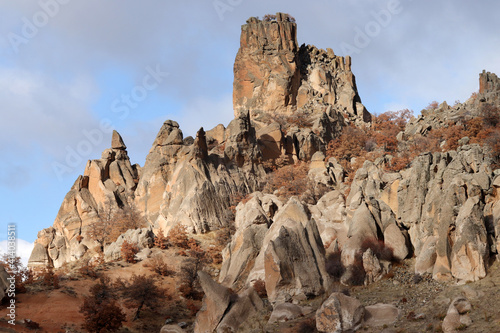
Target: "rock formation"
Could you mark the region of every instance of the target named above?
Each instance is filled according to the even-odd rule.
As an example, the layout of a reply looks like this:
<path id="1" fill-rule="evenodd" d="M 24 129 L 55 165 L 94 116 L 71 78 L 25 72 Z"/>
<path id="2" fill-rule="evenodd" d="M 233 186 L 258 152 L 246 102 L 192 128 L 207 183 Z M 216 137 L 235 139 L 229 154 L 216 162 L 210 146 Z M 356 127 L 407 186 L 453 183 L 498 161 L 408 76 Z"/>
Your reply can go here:
<path id="1" fill-rule="evenodd" d="M 275 19 L 260 20 L 252 16 L 242 28 L 240 47 L 234 65 L 233 104 L 236 117 L 242 112 L 250 111 L 252 118 L 265 121 L 264 115 L 289 114 L 300 111 L 318 114 L 324 112 L 333 117 L 335 112 L 341 112 L 357 120 L 369 122 L 371 117 L 362 104 L 356 88 L 355 78 L 351 71 L 351 58 L 336 56 L 331 49 L 324 51 L 312 46 L 299 45 L 297 41 L 297 25 L 287 14 L 277 13 Z"/>
<path id="2" fill-rule="evenodd" d="M 59 267 L 66 262 L 80 259 L 89 249 L 93 249 L 97 245 L 87 234 L 89 225 L 103 220 L 105 215 L 130 206 L 132 203 L 140 172 L 140 166 L 131 164 L 123 140 L 115 130 L 112 136 L 112 148 L 104 150 L 100 159 L 88 161 L 83 176 L 79 176 L 75 183 L 65 197 L 52 227 L 40 231 L 33 250 L 29 260 L 29 266 L 35 268 L 42 267 Z"/>
<path id="3" fill-rule="evenodd" d="M 328 141 L 337 136 L 347 121 L 362 125 L 371 122 L 371 116 L 362 103 L 357 91 L 355 78 L 351 71 L 351 58 L 336 56 L 330 48 L 326 51 L 312 46 L 299 45 L 297 41 L 297 25 L 289 15 L 277 12 L 275 18 L 262 20 L 252 17 L 242 27 L 240 46 L 234 65 L 233 105 L 236 118 L 248 112 L 258 131 L 258 137 L 265 159 L 275 159 L 282 155 L 301 160 L 310 160 L 315 151 L 323 151 Z M 287 127 L 286 136 L 283 130 L 276 121 Z"/>

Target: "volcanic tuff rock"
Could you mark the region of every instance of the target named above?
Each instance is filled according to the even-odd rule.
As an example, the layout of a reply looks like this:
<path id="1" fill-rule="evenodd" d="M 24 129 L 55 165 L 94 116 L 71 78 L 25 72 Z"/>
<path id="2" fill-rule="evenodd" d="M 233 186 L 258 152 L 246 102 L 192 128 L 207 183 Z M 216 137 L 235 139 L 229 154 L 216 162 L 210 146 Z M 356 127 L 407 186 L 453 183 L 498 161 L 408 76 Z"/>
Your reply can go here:
<path id="1" fill-rule="evenodd" d="M 277 13 L 275 20 L 260 20 L 256 18 L 250 18 L 242 28 L 240 47 L 234 65 L 233 104 L 236 117 L 242 112 L 250 111 L 252 118 L 259 118 L 265 114 L 290 113 L 302 109 L 307 110 L 312 113 L 330 112 L 341 112 L 361 121 L 370 121 L 371 117 L 362 104 L 358 94 L 354 77 L 351 71 L 351 57 L 337 57 L 331 49 L 324 51 L 312 46 L 298 46 L 297 39 L 297 25 L 287 14 Z"/>
<path id="2" fill-rule="evenodd" d="M 29 267 L 59 267 L 65 262 L 77 260 L 88 250 L 98 245 L 87 236 L 88 228 L 91 223 L 102 221 L 106 212 L 113 212 L 130 206 L 133 201 L 134 192 L 140 173 L 140 167 L 136 165 L 131 165 L 124 142 L 118 132 L 114 131 L 112 137 L 112 148 L 104 150 L 101 159 L 88 161 L 83 176 L 79 176 L 75 183 L 65 197 L 52 227 L 40 231 L 33 250 L 29 260 Z"/>
<path id="3" fill-rule="evenodd" d="M 251 18 L 242 26 L 240 46 L 234 65 L 233 102 L 235 117 L 248 112 L 258 131 L 257 137 L 265 159 L 275 159 L 282 155 L 295 160 L 309 160 L 316 151 L 324 151 L 327 143 L 339 133 L 346 122 L 353 122 L 363 126 L 371 121 L 371 116 L 362 104 L 358 94 L 354 76 L 351 71 L 351 57 L 337 57 L 330 48 L 327 52 L 313 46 L 297 45 L 297 25 L 287 14 L 277 13 L 275 19 L 267 20 Z M 287 128 L 278 128 L 276 121 Z"/>

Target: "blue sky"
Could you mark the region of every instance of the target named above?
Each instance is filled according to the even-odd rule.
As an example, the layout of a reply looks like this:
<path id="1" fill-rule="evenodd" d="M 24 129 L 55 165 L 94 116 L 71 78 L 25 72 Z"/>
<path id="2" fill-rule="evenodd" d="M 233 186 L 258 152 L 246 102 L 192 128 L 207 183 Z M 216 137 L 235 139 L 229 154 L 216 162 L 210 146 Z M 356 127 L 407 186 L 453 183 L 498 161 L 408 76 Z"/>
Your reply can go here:
<path id="1" fill-rule="evenodd" d="M 494 0 L 484 1 L 338 0 L 298 1 L 223 0 L 187 1 L 59 0 L 22 1 L 0 0 L 0 160 L 0 202 L 0 241 L 5 239 L 8 223 L 16 223 L 22 250 L 35 240 L 37 232 L 52 225 L 63 198 L 85 166 L 86 160 L 100 157 L 102 150 L 110 146 L 110 127 L 119 131 L 128 147 L 132 162 L 142 164 L 159 129 L 166 119 L 178 120 L 185 135 L 193 135 L 202 125 L 207 130 L 220 123 L 227 125 L 233 116 L 232 105 L 233 62 L 239 46 L 240 26 L 250 17 L 283 11 L 295 16 L 298 24 L 298 42 L 325 48 L 330 47 L 339 55 L 351 54 L 359 92 L 365 106 L 373 113 L 409 108 L 417 112 L 434 100 L 465 101 L 478 87 L 478 74 L 484 69 L 500 74 L 500 23 L 496 16 L 500 11 L 500 3 Z"/>

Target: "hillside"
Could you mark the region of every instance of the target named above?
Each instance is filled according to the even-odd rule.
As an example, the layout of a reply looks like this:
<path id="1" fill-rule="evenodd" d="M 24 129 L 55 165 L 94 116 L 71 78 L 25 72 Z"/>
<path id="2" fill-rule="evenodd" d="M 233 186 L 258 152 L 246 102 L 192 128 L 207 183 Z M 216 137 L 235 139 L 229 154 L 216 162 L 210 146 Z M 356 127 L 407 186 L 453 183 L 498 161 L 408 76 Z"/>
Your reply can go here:
<path id="1" fill-rule="evenodd" d="M 210 130 L 200 128 L 195 137 L 185 137 L 176 120 L 166 120 L 160 129 L 143 166 L 130 163 L 125 140 L 114 130 L 110 148 L 88 163 L 64 199 L 53 225 L 39 232 L 23 281 L 18 281 L 18 327 L 40 326 L 39 331 L 81 332 L 118 321 L 116 329 L 121 332 L 344 332 L 361 329 L 367 332 L 407 332 L 467 330 L 473 332 L 500 330 L 497 305 L 488 306 L 481 301 L 487 294 L 494 300 L 500 278 L 497 258 L 500 245 L 500 168 L 500 81 L 496 75 L 485 71 L 479 74 L 479 91 L 463 104 L 432 103 L 416 117 L 409 109 L 372 116 L 361 102 L 349 56 L 343 57 L 311 45 L 298 45 L 296 21 L 288 14 L 279 13 L 260 19 L 252 17 L 242 26 L 240 47 L 235 59 L 233 93 L 234 119 L 226 126 L 221 124 Z M 103 314 L 102 323 L 94 317 L 85 321 L 82 304 Z M 0 321 L 0 328 L 13 328 Z M 141 283 L 150 289 L 138 290 Z M 0 272 L 6 287 L 5 272 Z"/>

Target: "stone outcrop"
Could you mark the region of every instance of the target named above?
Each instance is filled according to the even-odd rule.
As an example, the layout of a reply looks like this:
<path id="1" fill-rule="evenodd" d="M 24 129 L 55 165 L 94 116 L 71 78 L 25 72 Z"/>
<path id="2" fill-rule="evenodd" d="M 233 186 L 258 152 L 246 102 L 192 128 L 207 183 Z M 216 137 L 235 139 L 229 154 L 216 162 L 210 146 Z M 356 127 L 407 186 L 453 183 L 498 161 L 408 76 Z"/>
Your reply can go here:
<path id="1" fill-rule="evenodd" d="M 362 103 L 358 94 L 354 76 L 351 71 L 351 58 L 336 56 L 330 48 L 326 51 L 312 46 L 299 45 L 297 41 L 297 25 L 287 14 L 277 13 L 275 18 L 262 20 L 252 17 L 242 26 L 239 50 L 234 63 L 233 106 L 236 118 L 248 113 L 252 121 L 256 123 L 257 135 L 265 159 L 275 159 L 283 155 L 296 160 L 309 160 L 316 151 L 324 151 L 327 143 L 339 133 L 347 121 L 363 126 L 371 121 L 371 116 Z M 277 122 L 287 127 L 286 134 Z"/>
<path id="2" fill-rule="evenodd" d="M 201 310 L 197 313 L 194 329 L 194 333 L 211 332 L 240 332 L 239 327 L 251 328 L 255 323 L 250 322 L 250 318 L 258 313 L 264 308 L 264 304 L 253 288 L 247 289 L 238 294 L 233 293 L 230 289 L 223 286 L 215 282 L 207 273 L 200 271 L 198 274 L 201 285 L 205 294 Z"/>
<path id="3" fill-rule="evenodd" d="M 143 228 L 141 229 L 132 229 L 127 231 L 123 234 L 119 236 L 117 240 L 105 248 L 104 255 L 105 260 L 109 261 L 121 259 L 121 250 L 122 246 L 125 241 L 131 244 L 136 244 L 139 250 L 147 249 L 152 247 L 154 243 L 154 234 L 150 228 Z"/>
<path id="4" fill-rule="evenodd" d="M 274 303 L 283 303 L 287 298 L 302 299 L 323 294 L 329 288 L 330 280 L 325 270 L 325 250 L 316 223 L 311 219 L 307 208 L 294 197 L 283 206 L 275 196 L 258 194 L 246 204 L 237 206 L 237 232 L 224 252 L 224 260 L 219 280 L 228 287 L 234 287 L 251 284 L 258 280 L 264 280 L 269 300 Z"/>
<path id="5" fill-rule="evenodd" d="M 276 19 L 268 20 L 260 20 L 256 18 L 250 18 L 241 30 L 240 48 L 236 57 L 234 66 L 233 105 L 236 117 L 242 112 L 250 111 L 252 118 L 258 119 L 266 114 L 292 113 L 301 109 L 308 110 L 312 113 L 321 113 L 342 112 L 362 121 L 370 121 L 370 115 L 361 103 L 357 90 L 354 76 L 351 71 L 351 58 L 336 56 L 332 50 L 320 50 L 313 46 L 299 46 L 297 39 L 297 25 L 287 14 L 277 13 Z"/>
<path id="6" fill-rule="evenodd" d="M 496 74 L 483 70 L 479 77 L 479 90 L 478 99 L 480 103 L 486 103 L 496 105 L 500 105 L 500 80 Z"/>
<path id="7" fill-rule="evenodd" d="M 500 80 L 497 75 L 483 70 L 479 75 L 479 92 L 475 94 L 464 103 L 457 103 L 451 107 L 446 101 L 438 105 L 431 105 L 425 109 L 421 110 L 421 114 L 417 117 L 410 120 L 407 124 L 405 129 L 398 138 L 401 141 L 411 140 L 421 135 L 426 136 L 431 130 L 449 126 L 450 123 L 455 124 L 461 124 L 465 120 L 482 115 L 484 107 L 490 105 L 496 107 L 500 107 Z"/>
<path id="8" fill-rule="evenodd" d="M 174 224 L 183 224 L 192 232 L 201 233 L 227 226 L 226 212 L 231 202 L 231 197 L 237 193 L 249 193 L 255 189 L 265 174 L 263 167 L 259 163 L 260 151 L 256 142 L 255 131 L 247 117 L 243 116 L 232 121 L 226 129 L 219 128 L 216 136 L 223 141 L 216 144 L 225 146 L 223 156 L 209 152 L 205 130 L 200 129 L 192 145 L 184 145 L 181 132 L 176 122 L 168 121 L 164 123 L 147 158 L 135 195 L 135 203 L 138 208 L 156 228 L 160 227 L 167 232 Z"/>
<path id="9" fill-rule="evenodd" d="M 316 313 L 316 327 L 319 332 L 337 333 L 355 331 L 361 326 L 365 314 L 365 310 L 361 303 L 356 299 L 345 295 L 341 293 L 333 293 L 321 306 Z"/>
<path id="10" fill-rule="evenodd" d="M 449 307 L 446 315 L 444 319 L 442 324 L 442 328 L 443 332 L 447 333 L 451 333 L 456 332 L 460 329 L 466 328 L 472 324 L 472 321 L 469 315 L 470 310 L 471 311 L 472 307 L 470 303 L 467 299 L 462 297 L 458 297 L 452 301 Z"/>
<path id="11" fill-rule="evenodd" d="M 52 227 L 40 231 L 33 250 L 29 260 L 29 266 L 34 268 L 41 267 L 60 267 L 63 263 L 80 259 L 88 250 L 95 248 L 97 244 L 87 235 L 89 225 L 103 220 L 105 215 L 129 207 L 132 203 L 140 172 L 140 166 L 131 164 L 123 140 L 118 132 L 114 131 L 111 142 L 112 148 L 104 150 L 100 159 L 88 161 L 83 176 L 79 176 L 70 190 L 65 197 Z"/>

